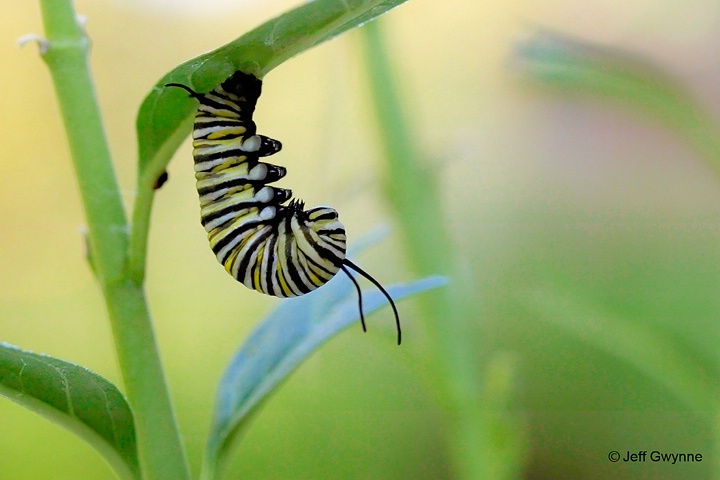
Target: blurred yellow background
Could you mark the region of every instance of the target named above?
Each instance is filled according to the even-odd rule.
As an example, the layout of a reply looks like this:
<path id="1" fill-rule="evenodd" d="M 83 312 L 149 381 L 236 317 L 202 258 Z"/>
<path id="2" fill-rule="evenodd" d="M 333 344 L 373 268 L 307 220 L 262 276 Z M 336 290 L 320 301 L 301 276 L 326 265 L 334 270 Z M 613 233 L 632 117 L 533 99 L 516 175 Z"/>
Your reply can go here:
<path id="1" fill-rule="evenodd" d="M 707 412 L 692 412 L 644 372 L 541 321 L 517 299 L 530 287 L 586 291 L 603 307 L 659 328 L 698 358 L 711 357 L 719 339 L 720 183 L 696 153 L 663 124 L 615 104 L 552 93 L 520 81 L 511 65 L 514 44 L 539 26 L 642 54 L 674 74 L 712 112 L 720 112 L 720 5 L 710 0 L 598 2 L 570 0 L 425 2 L 412 0 L 383 17 L 394 66 L 412 126 L 444 189 L 443 204 L 458 252 L 478 284 L 476 316 L 464 320 L 476 326 L 478 363 L 502 351 L 517 358 L 517 416 L 528 426 L 529 448 L 525 455 L 525 478 L 709 478 L 718 463 Z M 33 44 L 19 48 L 16 38 L 43 31 L 37 2 L 7 2 L 0 17 L 0 129 L 0 341 L 82 364 L 121 385 L 102 298 L 84 258 L 83 216 L 50 77 Z M 393 348 L 393 327 L 389 310 L 370 318 L 368 335 L 353 327 L 315 354 L 278 392 L 250 428 L 227 478 L 454 478 L 444 445 L 446 411 L 429 390 L 422 368 L 423 326 L 413 320 L 413 302 L 400 305 L 408 333 L 402 349 Z M 218 377 L 237 346 L 276 301 L 239 286 L 215 263 L 200 223 L 188 141 L 169 165 L 169 181 L 156 195 L 150 239 L 147 290 L 170 387 L 193 469 L 198 470 Z M 357 32 L 350 32 L 288 62 L 267 75 L 255 119 L 262 133 L 284 142 L 277 162 L 289 168 L 283 184 L 310 205 L 329 204 L 338 209 L 351 241 L 394 218 L 380 194 L 381 163 L 371 116 Z M 241 2 L 156 2 L 95 0 L 76 2 L 93 43 L 91 63 L 125 205 L 133 205 L 136 154 L 135 115 L 145 94 L 163 74 L 185 60 L 227 42 L 297 4 L 289 1 Z M 113 478 L 112 472 L 92 449 L 62 429 L 6 400 L 0 401 L 0 480 Z M 708 460 L 700 465 L 615 466 L 605 460 L 608 450 L 644 449 L 700 450 Z M 397 233 L 362 257 L 368 271 L 385 284 L 412 279 Z"/>

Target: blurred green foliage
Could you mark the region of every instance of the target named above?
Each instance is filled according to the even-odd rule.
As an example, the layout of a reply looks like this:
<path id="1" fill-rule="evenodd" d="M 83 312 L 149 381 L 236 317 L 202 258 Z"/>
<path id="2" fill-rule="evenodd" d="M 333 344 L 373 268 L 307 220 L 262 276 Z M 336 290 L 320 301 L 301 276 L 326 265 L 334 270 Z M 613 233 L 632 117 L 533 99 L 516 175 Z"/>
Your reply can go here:
<path id="1" fill-rule="evenodd" d="M 499 2 L 440 4 L 410 2 L 388 21 L 387 35 L 399 89 L 428 172 L 439 183 L 439 204 L 461 275 L 476 278 L 463 321 L 469 366 L 481 372 L 480 387 L 485 397 L 474 413 L 525 430 L 522 476 L 529 479 L 717 478 L 717 414 L 712 396 L 718 385 L 720 195 L 712 163 L 718 74 L 713 65 L 717 5 L 710 1 L 604 4 L 593 2 L 540 2 L 524 6 Z M 436 334 L 449 319 L 443 316 L 418 321 L 422 306 L 411 307 L 402 353 L 384 344 L 391 331 L 343 334 L 298 370 L 248 430 L 243 448 L 230 465 L 230 478 L 457 478 L 448 446 L 454 414 L 436 364 Z M 45 70 L 25 51 L 17 51 L 5 41 L 0 47 L 14 75 L 0 75 L 6 139 L 1 209 L 0 268 L 7 278 L 0 293 L 0 335 L 9 342 L 84 364 L 117 382 L 118 372 L 106 352 L 112 348 L 95 288 L 81 261 L 82 243 L 75 230 L 82 224 Z M 148 281 L 171 390 L 184 393 L 175 402 L 194 471 L 199 468 L 212 405 L 212 392 L 228 357 L 253 325 L 239 318 L 260 318 L 272 303 L 236 289 L 216 269 L 200 232 L 189 164 L 176 161 L 156 201 Z M 381 167 L 362 76 L 353 60 L 358 37 L 349 34 L 268 74 L 256 121 L 284 143 L 291 183 L 307 201 L 337 204 L 353 238 L 392 214 L 374 178 Z M 223 43 L 291 3 L 189 17 L 97 2 L 78 2 L 94 41 L 93 59 L 112 144 L 120 148 L 119 175 L 128 204 L 133 197 L 134 115 L 147 86 L 183 59 Z M 638 89 L 669 82 L 696 123 L 680 123 L 643 100 L 649 93 L 623 97 L 566 83 L 538 88 L 537 79 L 515 83 L 504 67 L 518 29 L 519 15 L 582 36 L 583 79 L 608 81 L 608 73 L 629 67 Z M 5 434 L 0 435 L 0 478 L 112 478 L 110 471 L 84 444 L 8 402 L 0 402 Z M 407 245 L 397 234 L 392 247 L 363 258 L 379 279 L 408 279 L 413 259 L 400 261 Z M 703 453 L 701 464 L 609 463 L 607 452 L 651 450 Z M 40 28 L 30 3 L 10 7 L 1 21 L 9 39 Z M 188 355 L 188 345 L 213 345 L 214 355 Z M 47 140 L 40 142 L 20 124 L 40 125 Z M 612 60 L 596 79 L 591 72 L 597 58 Z M 622 66 L 611 59 L 620 46 Z M 20 187 L 29 174 L 35 188 Z M 591 39 L 617 48 L 593 47 Z M 375 323 L 392 324 L 387 313 Z M 140 54 L 136 45 L 154 45 Z"/>

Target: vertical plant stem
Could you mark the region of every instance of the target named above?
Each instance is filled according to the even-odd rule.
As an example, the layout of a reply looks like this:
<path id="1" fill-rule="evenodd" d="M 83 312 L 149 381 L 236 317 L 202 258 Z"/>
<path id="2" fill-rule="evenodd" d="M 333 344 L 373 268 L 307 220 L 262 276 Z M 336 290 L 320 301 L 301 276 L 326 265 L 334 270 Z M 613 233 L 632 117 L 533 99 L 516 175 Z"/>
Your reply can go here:
<path id="1" fill-rule="evenodd" d="M 71 0 L 40 0 L 48 47 L 43 57 L 50 70 L 66 132 L 88 226 L 89 253 L 96 274 L 101 282 L 117 280 L 123 274 L 127 240 L 128 226 L 111 162 L 111 157 L 94 91 L 87 60 L 89 40 L 77 22 Z"/>
<path id="2" fill-rule="evenodd" d="M 128 279 L 121 282 L 104 285 L 104 291 L 115 338 L 119 363 L 121 367 L 128 397 L 134 412 L 141 464 L 145 478 L 155 480 L 187 480 L 191 478 L 165 381 L 161 363 L 159 358 L 145 298 L 143 288 Z"/>
<path id="3" fill-rule="evenodd" d="M 150 220 L 155 191 L 145 177 L 139 177 L 137 184 L 137 193 L 132 214 L 132 229 L 129 241 L 128 254 L 128 274 L 130 279 L 139 284 L 144 283 L 149 230 Z"/>
<path id="4" fill-rule="evenodd" d="M 516 451 L 509 453 L 501 450 L 512 450 L 515 446 L 498 445 L 498 433 L 505 428 L 503 415 L 492 414 L 503 405 L 491 395 L 485 395 L 480 364 L 482 356 L 479 352 L 477 329 L 471 326 L 476 320 L 477 293 L 471 276 L 463 274 L 447 229 L 435 173 L 416 148 L 405 117 L 382 36 L 381 21 L 376 20 L 361 28 L 375 118 L 387 168 L 384 180 L 384 191 L 401 227 L 404 248 L 414 269 L 421 275 L 440 273 L 450 276 L 452 284 L 442 292 L 423 295 L 423 304 L 436 347 L 434 364 L 439 368 L 438 377 L 443 379 L 452 425 L 450 448 L 458 477 L 464 479 L 506 479 L 514 476 L 503 472 L 516 472 L 520 469 L 497 464 L 504 459 L 519 462 L 520 455 Z"/>
<path id="5" fill-rule="evenodd" d="M 155 480 L 189 480 L 190 476 L 169 397 L 141 283 L 128 281 L 127 273 L 128 226 L 113 168 L 88 64 L 89 39 L 77 21 L 71 0 L 40 0 L 47 43 L 42 55 L 50 70 L 66 131 L 88 225 L 88 241 L 92 266 L 104 294 L 112 326 L 116 348 L 128 398 L 134 413 L 141 467 L 145 478 Z"/>

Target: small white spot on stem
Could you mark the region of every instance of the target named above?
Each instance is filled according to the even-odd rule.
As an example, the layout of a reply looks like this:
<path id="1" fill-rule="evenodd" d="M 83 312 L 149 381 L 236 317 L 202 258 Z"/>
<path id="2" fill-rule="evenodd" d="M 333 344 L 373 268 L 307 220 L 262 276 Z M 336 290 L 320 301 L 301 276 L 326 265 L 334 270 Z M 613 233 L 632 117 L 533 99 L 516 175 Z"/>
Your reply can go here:
<path id="1" fill-rule="evenodd" d="M 38 44 L 39 52 L 42 55 L 46 54 L 49 49 L 50 44 L 45 38 L 39 35 L 32 33 L 21 36 L 17 40 L 18 44 L 22 47 L 31 42 L 35 42 Z"/>

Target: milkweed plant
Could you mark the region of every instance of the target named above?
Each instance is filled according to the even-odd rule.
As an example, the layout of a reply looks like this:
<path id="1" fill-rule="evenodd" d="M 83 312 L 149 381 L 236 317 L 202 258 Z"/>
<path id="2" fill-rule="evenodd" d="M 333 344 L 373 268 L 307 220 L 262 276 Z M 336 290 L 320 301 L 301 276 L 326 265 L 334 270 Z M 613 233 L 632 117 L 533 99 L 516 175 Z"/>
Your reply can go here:
<path id="1" fill-rule="evenodd" d="M 209 91 L 237 71 L 248 71 L 260 77 L 299 53 L 372 20 L 406 0 L 315 0 L 273 19 L 222 47 L 183 63 L 163 76 L 145 97 L 137 117 L 138 158 L 136 196 L 130 215 L 123 207 L 88 62 L 89 40 L 70 0 L 40 0 L 45 35 L 24 37 L 23 42 L 35 41 L 51 75 L 66 132 L 87 224 L 87 259 L 105 298 L 124 389 L 79 365 L 0 342 L 0 394 L 74 432 L 101 454 L 120 479 L 189 480 L 192 476 L 164 376 L 144 288 L 146 260 L 151 207 L 156 190 L 166 178 L 166 166 L 189 132 L 195 105 L 187 98 L 167 92 L 166 83 L 186 84 L 199 91 Z M 260 323 L 230 361 L 218 387 L 212 421 L 199 478 L 206 480 L 220 478 L 222 464 L 230 455 L 245 424 L 280 383 L 323 343 L 360 319 L 353 284 L 345 279 L 332 282 L 307 296 L 279 301 L 277 308 Z M 388 68 L 378 30 L 367 30 L 368 69 L 378 106 L 378 118 L 399 119 L 399 106 L 393 104 L 393 88 L 380 80 Z M 401 167 L 407 179 L 423 172 L 408 154 L 407 134 L 395 131 L 395 140 L 386 153 L 390 177 Z M 386 288 L 395 301 L 444 285 L 447 277 L 428 276 L 421 280 Z M 432 201 L 434 187 L 420 177 L 416 183 L 398 187 L 391 205 L 405 204 L 423 188 L 425 197 Z M 386 305 L 382 293 L 368 290 L 364 295 L 364 313 L 370 313 Z M 411 252 L 421 247 L 411 241 L 418 226 L 408 220 L 399 224 Z M 443 259 L 416 265 L 423 275 L 433 270 L 449 274 Z M 421 237 L 417 242 L 444 242 L 430 235 Z M 427 304 L 447 305 L 447 298 L 436 297 Z M 438 250 L 449 251 L 448 245 L 435 244 Z M 394 165 L 399 154 L 405 164 Z M 422 202 L 404 208 L 423 208 Z"/>

